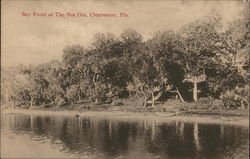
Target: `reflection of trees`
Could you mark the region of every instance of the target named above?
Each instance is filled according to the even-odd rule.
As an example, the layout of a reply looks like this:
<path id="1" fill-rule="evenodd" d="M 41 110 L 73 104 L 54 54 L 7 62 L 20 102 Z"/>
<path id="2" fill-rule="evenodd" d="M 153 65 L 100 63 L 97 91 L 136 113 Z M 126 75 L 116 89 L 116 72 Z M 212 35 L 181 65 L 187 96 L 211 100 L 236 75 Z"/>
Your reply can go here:
<path id="1" fill-rule="evenodd" d="M 65 147 L 71 151 L 80 153 L 93 152 L 97 153 L 101 153 L 105 155 L 111 156 L 128 152 L 129 146 L 129 138 L 135 137 L 136 133 L 136 125 L 131 123 L 123 122 L 120 123 L 116 122 L 112 122 L 105 120 L 91 120 L 72 118 L 66 118 L 61 122 L 56 122 L 52 125 L 62 125 L 57 127 L 60 128 L 60 134 L 55 134 L 57 138 L 63 142 Z M 40 124 L 37 126 L 41 126 Z"/>
<path id="2" fill-rule="evenodd" d="M 201 150 L 200 140 L 199 135 L 199 127 L 197 122 L 194 123 L 194 128 L 193 132 L 195 147 L 196 147 L 196 151 L 200 152 Z"/>
<path id="3" fill-rule="evenodd" d="M 219 153 L 219 149 L 217 149 L 221 146 L 222 142 L 223 142 L 221 137 L 220 136 L 220 129 L 219 125 L 215 125 L 211 126 L 207 125 L 200 125 L 200 129 L 199 133 L 201 140 L 200 144 L 202 145 L 203 149 L 202 148 L 202 153 L 206 154 L 207 156 L 211 156 L 211 157 L 218 154 Z"/>
<path id="4" fill-rule="evenodd" d="M 230 146 L 232 152 L 236 150 L 240 145 L 245 138 L 246 142 L 243 144 L 246 144 L 247 140 L 245 136 L 247 135 L 247 131 L 240 127 L 236 128 L 236 127 L 225 126 L 209 125 L 198 124 L 197 122 L 193 124 L 178 122 L 174 124 L 165 124 L 157 125 L 157 129 L 156 135 L 152 141 L 152 133 L 156 133 L 154 131 L 149 131 L 149 128 L 145 133 L 145 138 L 144 140 L 147 151 L 156 154 L 164 152 L 164 155 L 173 158 L 200 158 L 203 156 L 209 157 L 213 157 L 223 155 L 227 152 Z M 151 127 L 155 127 L 154 123 Z M 151 128 L 154 130 L 156 128 Z"/>
<path id="5" fill-rule="evenodd" d="M 249 131 L 241 127 L 237 127 L 222 125 L 207 125 L 196 123 L 191 124 L 182 122 L 160 123 L 154 120 L 144 120 L 136 122 L 130 122 L 110 120 L 92 119 L 88 118 L 62 117 L 46 117 L 19 115 L 11 115 L 6 117 L 7 125 L 9 129 L 13 130 L 17 133 L 28 133 L 32 132 L 33 136 L 42 136 L 50 139 L 52 143 L 57 144 L 59 140 L 63 148 L 66 151 L 74 152 L 80 155 L 85 154 L 95 154 L 104 158 L 116 157 L 120 155 L 130 155 L 134 156 L 139 155 L 148 155 L 146 154 L 160 155 L 164 158 L 200 158 L 204 156 L 207 157 L 223 157 L 220 155 L 226 155 L 223 153 L 230 151 L 233 153 L 242 144 L 247 144 L 248 140 L 246 137 Z"/>
<path id="6" fill-rule="evenodd" d="M 158 127 L 157 136 L 152 140 L 147 139 L 145 140 L 148 151 L 150 151 L 153 153 L 158 152 L 156 153 L 161 153 L 163 152 L 165 156 L 174 157 L 187 157 L 192 156 L 194 155 L 193 134 L 193 129 L 192 125 L 190 125 L 186 124 L 183 128 L 183 124 L 170 123 L 168 124 L 164 124 L 158 125 Z M 149 132 L 150 137 L 152 135 L 151 133 L 153 132 Z"/>
<path id="7" fill-rule="evenodd" d="M 3 128 L 7 130 L 8 130 L 8 129 L 13 131 L 17 133 L 22 133 L 24 131 L 29 131 L 30 129 L 30 117 L 28 116 L 22 115 L 6 114 L 5 115 L 1 114 L 2 115 L 1 118 L 1 129 L 3 129 Z"/>
<path id="8" fill-rule="evenodd" d="M 245 128 L 239 127 L 230 126 L 216 125 L 204 125 L 200 124 L 199 127 L 199 131 L 200 145 L 202 148 L 200 153 L 204 154 L 209 157 L 212 157 L 224 155 L 225 152 L 233 152 L 238 149 L 241 144 L 246 144 L 247 140 L 246 141 L 247 131 L 243 129 Z"/>

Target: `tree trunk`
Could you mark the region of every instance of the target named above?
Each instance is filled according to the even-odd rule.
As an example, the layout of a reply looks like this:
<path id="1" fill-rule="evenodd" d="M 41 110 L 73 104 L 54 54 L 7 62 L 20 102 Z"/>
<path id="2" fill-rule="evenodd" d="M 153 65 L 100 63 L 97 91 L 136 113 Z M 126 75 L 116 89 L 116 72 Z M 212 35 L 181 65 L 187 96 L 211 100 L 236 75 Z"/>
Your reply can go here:
<path id="1" fill-rule="evenodd" d="M 30 107 L 34 106 L 33 105 L 33 97 L 31 95 Z"/>
<path id="2" fill-rule="evenodd" d="M 241 101 L 241 109 L 242 109 L 246 108 L 244 106 L 244 102 L 242 98 Z"/>
<path id="3" fill-rule="evenodd" d="M 152 99 L 152 107 L 155 107 L 155 98 L 154 93 L 155 92 L 151 91 Z"/>
<path id="4" fill-rule="evenodd" d="M 193 85 L 194 85 L 193 92 L 193 99 L 196 103 L 198 98 L 197 93 L 197 78 L 195 75 L 195 79 Z"/>
<path id="5" fill-rule="evenodd" d="M 158 93 L 158 95 L 154 97 L 156 102 L 162 95 L 164 93 L 162 91 Z"/>
<path id="6" fill-rule="evenodd" d="M 147 105 L 147 97 L 145 97 L 144 102 L 143 108 L 144 107 L 148 106 Z"/>
<path id="7" fill-rule="evenodd" d="M 99 101 L 97 97 L 95 99 L 95 103 L 99 103 Z"/>
<path id="8" fill-rule="evenodd" d="M 147 106 L 147 102 L 148 98 L 146 93 L 144 92 L 143 91 L 144 100 L 143 107 L 146 107 Z"/>
<path id="9" fill-rule="evenodd" d="M 180 93 L 178 90 L 178 88 L 176 88 L 176 91 L 171 91 L 169 92 L 173 92 L 177 93 L 183 103 L 185 103 L 185 102 Z"/>
<path id="10" fill-rule="evenodd" d="M 82 90 L 78 91 L 78 101 L 82 100 L 81 99 L 81 91 Z"/>
<path id="11" fill-rule="evenodd" d="M 178 88 L 176 88 L 176 91 L 180 98 L 183 103 L 185 103 L 185 102 L 180 93 L 178 90 Z"/>
<path id="12" fill-rule="evenodd" d="M 16 108 L 15 107 L 15 100 L 12 100 L 12 109 Z"/>
<path id="13" fill-rule="evenodd" d="M 138 92 L 136 92 L 136 96 L 138 97 L 140 106 L 144 107 L 142 106 L 144 106 L 144 101 L 140 96 Z"/>
<path id="14" fill-rule="evenodd" d="M 146 97 L 144 99 L 144 103 L 143 107 L 147 107 L 147 102 L 148 100 L 147 96 L 143 96 Z"/>

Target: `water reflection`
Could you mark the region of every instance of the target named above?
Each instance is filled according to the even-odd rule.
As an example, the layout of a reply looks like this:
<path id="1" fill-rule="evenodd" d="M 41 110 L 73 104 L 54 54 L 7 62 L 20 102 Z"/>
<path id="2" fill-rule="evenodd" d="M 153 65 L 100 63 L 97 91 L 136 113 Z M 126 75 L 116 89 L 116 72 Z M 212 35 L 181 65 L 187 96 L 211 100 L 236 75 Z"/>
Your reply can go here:
<path id="1" fill-rule="evenodd" d="M 183 159 L 216 158 L 220 159 L 233 157 L 243 153 L 247 158 L 248 148 L 248 128 L 222 125 L 208 125 L 197 123 L 186 123 L 175 121 L 167 123 L 163 123 L 155 120 L 125 121 L 99 119 L 91 118 L 60 117 L 25 115 L 16 114 L 11 115 L 4 114 L 1 118 L 2 131 L 10 131 L 15 134 L 29 134 L 29 138 L 43 143 L 45 139 L 49 141 L 51 145 L 59 145 L 61 151 L 75 155 L 79 157 L 86 155 L 98 158 L 146 158 Z"/>

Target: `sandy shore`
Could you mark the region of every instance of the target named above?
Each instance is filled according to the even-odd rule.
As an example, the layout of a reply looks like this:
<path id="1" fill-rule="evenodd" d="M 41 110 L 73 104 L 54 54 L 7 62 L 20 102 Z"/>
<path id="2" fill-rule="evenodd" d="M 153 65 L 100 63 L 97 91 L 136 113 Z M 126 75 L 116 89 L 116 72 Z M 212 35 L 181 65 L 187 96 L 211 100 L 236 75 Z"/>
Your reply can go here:
<path id="1" fill-rule="evenodd" d="M 133 112 L 111 111 L 87 111 L 83 112 L 73 111 L 63 111 L 41 110 L 32 110 L 12 109 L 8 109 L 4 110 L 1 110 L 1 113 L 9 113 L 28 114 L 47 116 L 69 116 L 74 117 L 79 114 L 79 117 L 86 117 L 103 118 L 107 119 L 126 120 L 156 120 L 162 122 L 167 122 L 175 120 L 186 122 L 194 122 L 212 124 L 226 124 L 244 126 L 249 127 L 249 116 L 229 116 L 207 115 L 197 115 L 193 114 L 189 115 L 164 113 L 165 112 L 149 112 L 137 113 Z"/>

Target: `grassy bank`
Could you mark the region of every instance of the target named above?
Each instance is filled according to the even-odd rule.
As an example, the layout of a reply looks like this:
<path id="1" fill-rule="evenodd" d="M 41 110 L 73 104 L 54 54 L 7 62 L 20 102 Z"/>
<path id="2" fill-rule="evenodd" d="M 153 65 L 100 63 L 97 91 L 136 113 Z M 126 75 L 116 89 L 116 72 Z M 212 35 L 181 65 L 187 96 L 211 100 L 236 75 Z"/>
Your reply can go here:
<path id="1" fill-rule="evenodd" d="M 41 109 L 36 108 L 36 110 L 32 109 L 8 109 L 2 110 L 2 113 L 14 113 L 23 114 L 46 115 L 64 116 L 79 117 L 90 117 L 110 119 L 123 120 L 156 120 L 162 122 L 167 122 L 175 120 L 186 122 L 194 122 L 210 124 L 226 124 L 244 126 L 249 127 L 249 118 L 248 111 L 244 110 L 211 110 L 191 109 L 187 110 L 183 109 L 172 109 L 164 112 L 160 112 L 155 110 L 151 108 L 146 111 L 146 108 L 141 111 L 129 111 L 129 108 L 125 106 L 120 106 L 119 109 L 114 106 L 107 109 L 85 110 L 81 109 L 79 110 L 58 108 L 58 109 L 45 108 Z"/>
<path id="2" fill-rule="evenodd" d="M 33 106 L 34 107 L 25 106 L 17 107 L 13 109 L 3 109 L 2 112 L 5 113 L 14 113 L 31 114 L 48 115 L 81 116 L 89 116 L 97 118 L 101 117 L 102 118 L 130 119 L 154 119 L 163 121 L 178 120 L 190 122 L 213 123 L 221 123 L 228 124 L 243 125 L 248 126 L 249 122 L 249 110 L 236 110 L 220 109 L 223 107 L 216 107 L 212 106 L 208 103 L 183 103 L 177 100 L 168 100 L 168 102 L 162 103 L 158 103 L 154 108 L 150 106 L 144 107 L 140 106 L 137 99 L 130 98 L 129 100 L 115 100 L 111 103 L 101 104 L 91 103 L 87 102 L 83 103 L 73 104 L 62 106 L 49 105 Z"/>

